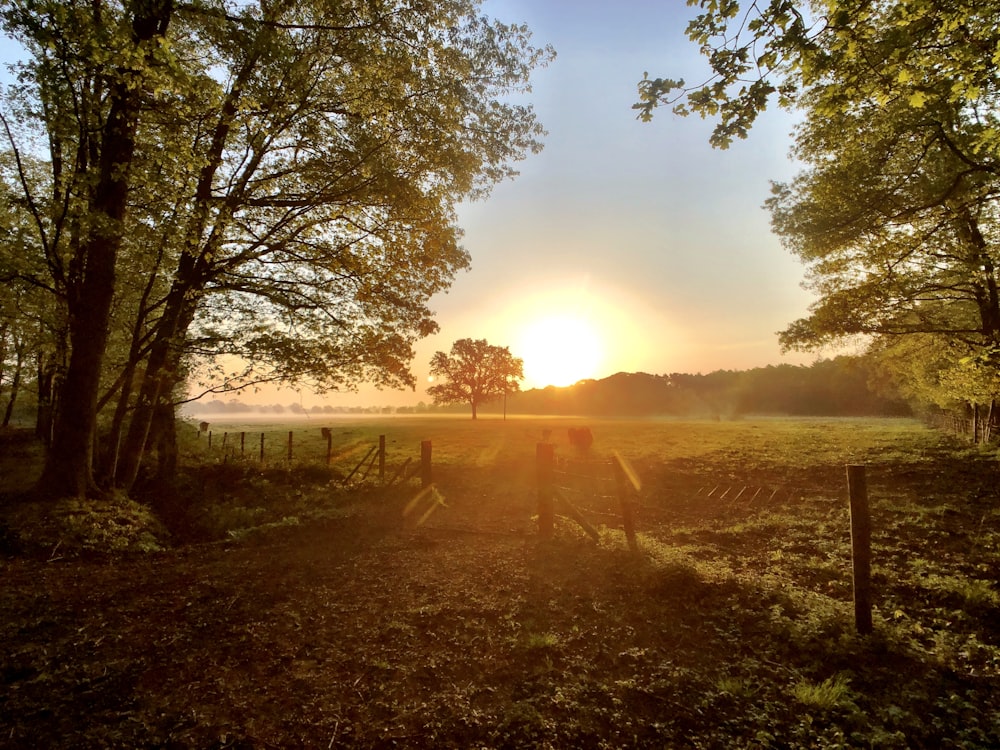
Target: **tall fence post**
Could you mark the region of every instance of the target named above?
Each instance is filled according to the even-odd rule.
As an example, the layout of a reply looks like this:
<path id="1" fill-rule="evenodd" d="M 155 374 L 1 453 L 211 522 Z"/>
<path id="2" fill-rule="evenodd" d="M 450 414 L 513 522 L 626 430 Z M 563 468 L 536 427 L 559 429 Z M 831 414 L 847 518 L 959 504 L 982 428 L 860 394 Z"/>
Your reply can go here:
<path id="1" fill-rule="evenodd" d="M 544 538 L 551 538 L 553 534 L 554 522 L 554 493 L 553 480 L 555 461 L 555 446 L 551 443 L 538 443 L 536 447 L 536 458 L 538 489 L 538 522 L 539 534 Z"/>
<path id="2" fill-rule="evenodd" d="M 288 431 L 287 448 L 287 459 L 290 465 L 293 459 L 293 431 Z"/>
<path id="3" fill-rule="evenodd" d="M 432 483 L 432 465 L 431 461 L 432 455 L 432 443 L 429 439 L 421 442 L 421 484 L 422 488 L 429 487 Z"/>
<path id="4" fill-rule="evenodd" d="M 259 459 L 261 464 L 265 463 L 264 462 L 265 454 L 265 433 L 262 432 L 260 436 L 260 444 Z"/>
<path id="5" fill-rule="evenodd" d="M 871 577 L 871 526 L 866 479 L 865 467 L 860 465 L 847 465 L 850 511 L 853 571 L 853 591 L 856 629 L 859 634 L 866 635 L 873 631 Z"/>
<path id="6" fill-rule="evenodd" d="M 240 450 L 241 456 L 245 456 L 245 437 L 246 433 L 241 431 L 240 436 Z"/>
<path id="7" fill-rule="evenodd" d="M 386 435 L 379 435 L 379 454 L 378 458 L 379 472 L 379 483 L 384 485 L 385 478 L 386 456 Z"/>
<path id="8" fill-rule="evenodd" d="M 328 428 L 322 428 L 322 433 L 326 440 L 326 466 L 329 467 L 332 459 L 332 430 Z"/>
<path id="9" fill-rule="evenodd" d="M 627 475 L 625 467 L 620 456 L 616 454 L 613 458 L 613 463 L 617 492 L 621 510 L 623 523 L 623 528 L 630 551 L 636 552 L 638 548 L 636 537 L 635 506 L 630 489 L 633 485 Z"/>

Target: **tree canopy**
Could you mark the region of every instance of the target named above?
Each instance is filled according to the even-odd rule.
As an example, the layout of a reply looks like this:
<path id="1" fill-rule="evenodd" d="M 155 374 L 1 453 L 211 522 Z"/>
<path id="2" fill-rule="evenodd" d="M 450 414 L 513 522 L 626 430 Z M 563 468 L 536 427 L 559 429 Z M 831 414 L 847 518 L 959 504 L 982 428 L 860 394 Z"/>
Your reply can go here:
<path id="1" fill-rule="evenodd" d="M 476 340 L 467 338 L 455 341 L 449 354 L 439 351 L 433 355 L 430 365 L 431 375 L 445 380 L 428 388 L 427 392 L 436 404 L 467 403 L 471 406 L 472 419 L 477 419 L 478 406 L 519 390 L 519 382 L 523 377 L 523 361 L 512 355 L 507 347 L 491 345 L 484 339 Z"/>
<path id="2" fill-rule="evenodd" d="M 551 58 L 552 50 L 532 47 L 529 29 L 481 16 L 478 0 L 425 3 L 314 0 L 302 3 L 69 3 L 44 0 L 17 0 L 0 4 L 0 23 L 29 53 L 5 102 L 3 121 L 11 158 L 3 162 L 5 188 L 14 194 L 24 236 L 0 250 L 3 273 L 49 293 L 56 323 L 51 335 L 56 393 L 49 467 L 43 481 L 52 494 L 80 494 L 100 483 L 132 484 L 147 446 L 155 444 L 190 376 L 207 375 L 208 388 L 232 389 L 267 380 L 308 383 L 318 389 L 351 387 L 360 382 L 412 387 L 412 344 L 437 329 L 428 301 L 470 263 L 454 215 L 458 201 L 483 197 L 497 181 L 516 175 L 513 164 L 539 148 L 543 132 L 531 108 L 507 96 L 528 89 L 531 71 Z M 105 446 L 103 455 L 91 456 L 94 443 Z"/>
<path id="3" fill-rule="evenodd" d="M 936 341 L 956 359 L 995 359 L 1000 343 L 1000 297 L 997 290 L 997 199 L 1000 194 L 1000 99 L 998 3 L 990 2 L 915 0 L 871 4 L 857 0 L 813 2 L 774 0 L 766 4 L 704 0 L 687 33 L 708 58 L 713 73 L 704 85 L 689 87 L 681 80 L 643 78 L 637 110 L 647 120 L 658 105 L 673 104 L 675 111 L 718 118 L 711 143 L 724 148 L 736 137 L 746 137 L 756 117 L 774 100 L 801 113 L 792 154 L 805 167 L 791 183 L 775 185 L 768 205 L 776 234 L 806 266 L 808 286 L 819 295 L 808 316 L 789 325 L 779 336 L 784 347 L 813 349 L 861 334 L 884 352 L 909 335 Z M 970 399 L 981 398 L 983 376 L 968 377 Z M 961 378 L 946 388 L 953 398 Z"/>

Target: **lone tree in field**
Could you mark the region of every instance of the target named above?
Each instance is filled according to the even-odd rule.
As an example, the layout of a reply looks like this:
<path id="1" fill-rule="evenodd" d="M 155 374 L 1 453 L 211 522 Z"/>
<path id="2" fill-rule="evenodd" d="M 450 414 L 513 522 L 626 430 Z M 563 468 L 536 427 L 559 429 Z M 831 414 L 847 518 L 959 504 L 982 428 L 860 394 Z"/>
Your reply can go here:
<path id="1" fill-rule="evenodd" d="M 472 420 L 476 420 L 478 406 L 519 390 L 519 380 L 523 379 L 523 360 L 512 355 L 507 347 L 490 345 L 486 340 L 460 339 L 453 344 L 450 355 L 440 351 L 436 352 L 432 358 L 430 371 L 433 376 L 442 378 L 446 381 L 430 387 L 426 390 L 436 404 L 470 403 L 472 412 Z"/>

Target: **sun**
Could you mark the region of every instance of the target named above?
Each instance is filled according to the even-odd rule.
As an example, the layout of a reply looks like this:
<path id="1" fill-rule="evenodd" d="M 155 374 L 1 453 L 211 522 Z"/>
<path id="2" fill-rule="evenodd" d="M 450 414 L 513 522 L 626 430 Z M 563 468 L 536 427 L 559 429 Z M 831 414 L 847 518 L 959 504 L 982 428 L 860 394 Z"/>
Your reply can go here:
<path id="1" fill-rule="evenodd" d="M 572 385 L 580 380 L 596 376 L 604 354 L 604 346 L 595 326 L 583 317 L 555 314 L 525 323 L 518 346 L 512 348 L 515 355 L 523 358 L 525 379 L 529 385 L 536 387 Z"/>

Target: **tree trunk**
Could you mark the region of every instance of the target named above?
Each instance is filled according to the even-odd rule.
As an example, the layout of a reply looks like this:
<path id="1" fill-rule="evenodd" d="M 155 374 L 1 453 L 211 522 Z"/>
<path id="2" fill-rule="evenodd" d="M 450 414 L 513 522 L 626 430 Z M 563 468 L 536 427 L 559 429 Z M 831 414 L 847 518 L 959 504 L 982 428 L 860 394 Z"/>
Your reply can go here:
<path id="1" fill-rule="evenodd" d="M 200 247 L 215 196 L 213 190 L 214 178 L 223 161 L 224 150 L 247 83 L 251 80 L 267 44 L 259 40 L 244 62 L 222 106 L 195 192 L 192 216 L 186 230 L 185 249 L 181 256 L 162 316 L 157 328 L 116 474 L 115 485 L 130 488 L 137 478 L 156 410 L 163 395 L 170 393 L 177 380 L 183 341 L 196 312 L 199 297 L 208 279 L 212 247 Z M 212 232 L 217 242 L 222 232 Z"/>
<path id="2" fill-rule="evenodd" d="M 6 360 L 7 338 L 7 333 L 8 329 L 7 325 L 2 325 L 0 328 L 0 387 L 2 387 L 4 367 Z"/>
<path id="3" fill-rule="evenodd" d="M 162 483 L 172 482 L 176 474 L 178 456 L 176 426 L 176 415 L 173 403 L 161 403 L 156 410 L 153 432 L 156 436 L 156 444 L 158 464 L 157 471 L 157 480 Z"/>
<path id="4" fill-rule="evenodd" d="M 105 454 L 99 457 L 99 469 L 102 480 L 107 482 L 112 483 L 117 472 L 123 429 L 136 374 L 137 362 L 130 356 L 122 374 L 122 380 L 116 405 L 107 437 Z"/>
<path id="5" fill-rule="evenodd" d="M 127 433 L 119 458 L 115 484 L 126 489 L 130 488 L 137 478 L 155 414 L 162 398 L 170 394 L 176 382 L 178 366 L 180 362 L 183 340 L 195 314 L 196 301 L 187 293 L 190 287 L 186 281 L 177 281 L 170 293 L 151 348 Z"/>
<path id="6" fill-rule="evenodd" d="M 46 446 L 51 444 L 54 410 L 54 391 L 55 369 L 53 363 L 47 360 L 44 354 L 40 352 L 37 356 L 37 369 L 36 378 L 37 400 L 35 434 Z"/>
<path id="7" fill-rule="evenodd" d="M 93 447 L 96 434 L 100 380 L 109 331 L 110 315 L 116 282 L 115 267 L 123 236 L 128 194 L 130 167 L 135 153 L 138 118 L 142 104 L 141 71 L 120 72 L 109 88 L 109 111 L 102 133 L 97 178 L 89 208 L 91 229 L 81 248 L 81 269 L 69 296 L 69 339 L 71 351 L 66 378 L 60 389 L 59 400 L 63 407 L 57 415 L 53 438 L 37 488 L 45 496 L 82 496 L 96 489 L 93 474 Z M 136 49 L 166 32 L 172 12 L 171 0 L 140 0 L 133 5 L 132 40 Z"/>
<path id="8" fill-rule="evenodd" d="M 967 207 L 960 210 L 962 221 L 960 228 L 964 239 L 972 249 L 969 264 L 977 273 L 979 277 L 973 284 L 973 289 L 979 310 L 981 329 L 983 335 L 988 342 L 994 345 L 1000 344 L 1000 291 L 997 284 L 996 271 L 988 243 L 981 230 L 977 219 Z"/>
<path id="9" fill-rule="evenodd" d="M 105 228 L 87 244 L 87 273 L 79 299 L 71 316 L 69 331 L 71 352 L 66 378 L 60 389 L 59 400 L 64 406 L 56 418 L 52 442 L 38 487 L 43 494 L 57 496 L 82 496 L 95 488 L 92 470 L 93 446 L 97 420 L 97 403 L 103 359 L 108 335 L 109 319 L 115 281 L 114 269 L 120 240 Z M 114 207 L 109 200 L 103 217 L 96 222 L 106 228 L 109 220 L 108 211 Z M 116 227 L 123 216 L 124 200 L 122 195 L 120 210 L 114 219 Z"/>
<path id="10" fill-rule="evenodd" d="M 3 428 L 9 426 L 19 391 L 22 375 L 23 364 L 25 352 L 25 348 L 20 342 L 16 349 L 16 356 L 15 367 L 11 382 L 11 389 L 4 415 L 2 424 Z"/>
<path id="11" fill-rule="evenodd" d="M 140 363 L 144 356 L 143 349 L 144 334 L 149 318 L 149 300 L 153 294 L 164 253 L 163 248 L 169 241 L 170 229 L 165 229 L 154 270 L 150 274 L 137 305 L 137 314 L 133 323 L 128 357 L 120 379 L 118 397 L 107 440 L 107 455 L 101 457 L 101 478 L 108 483 L 113 483 L 116 477 L 125 423 L 133 393 Z"/>

